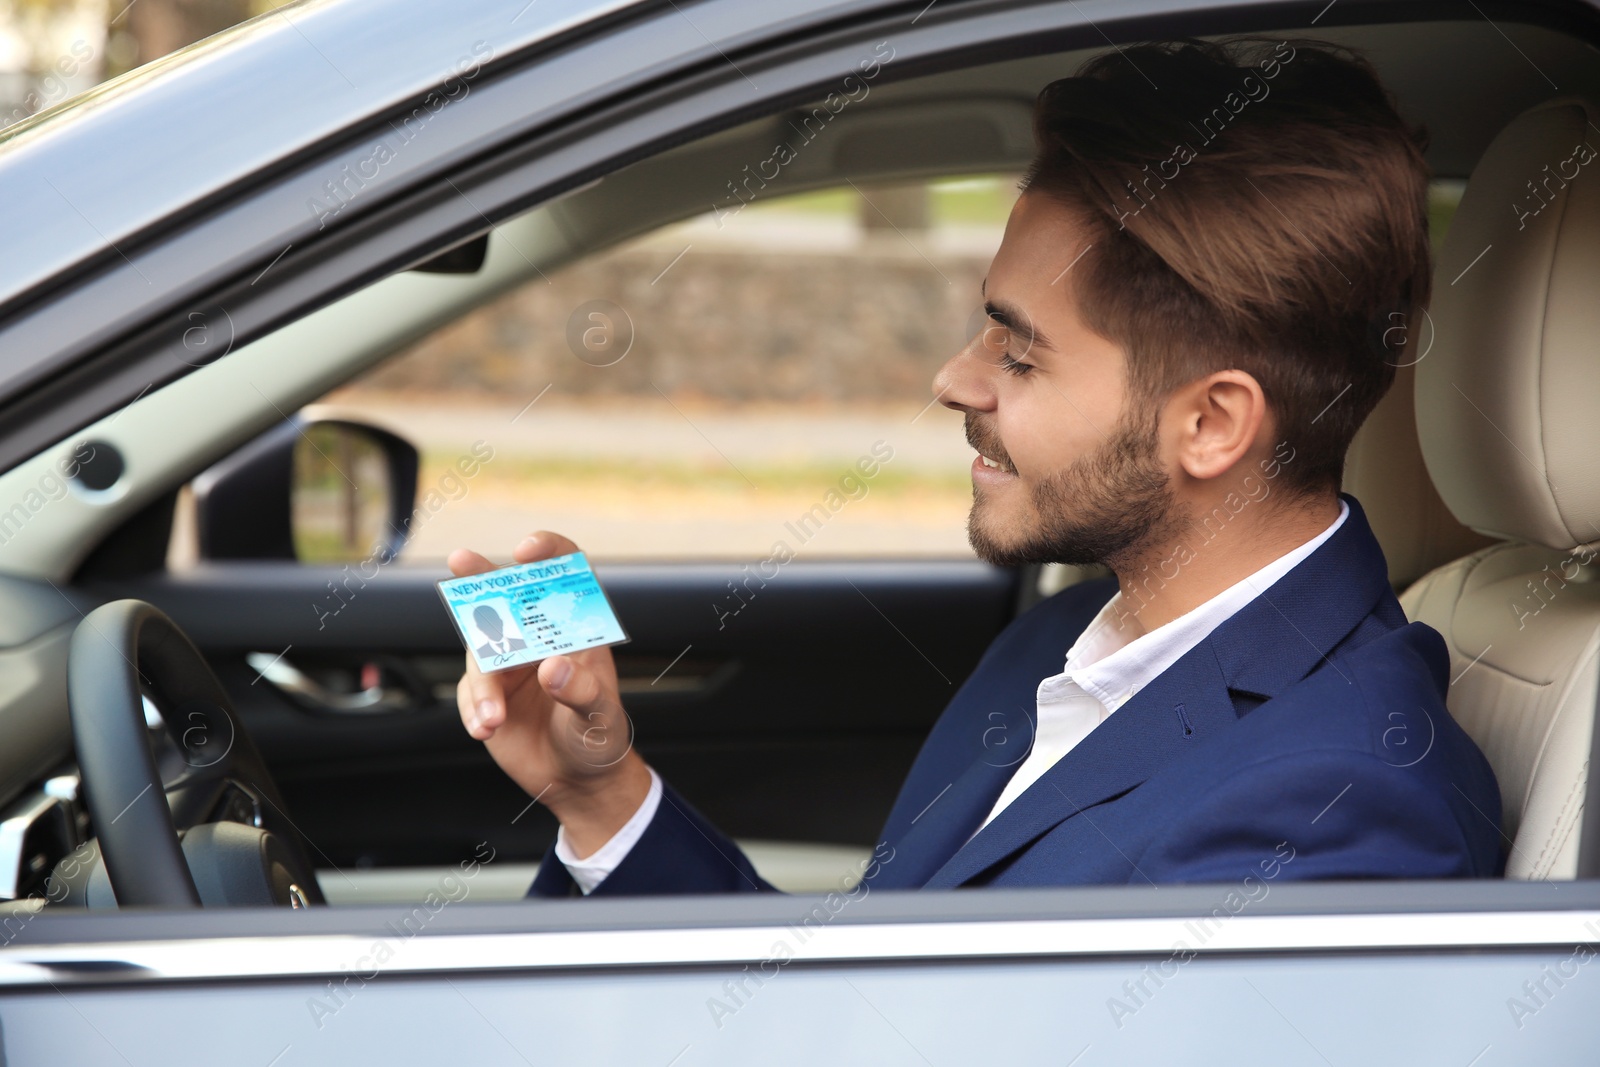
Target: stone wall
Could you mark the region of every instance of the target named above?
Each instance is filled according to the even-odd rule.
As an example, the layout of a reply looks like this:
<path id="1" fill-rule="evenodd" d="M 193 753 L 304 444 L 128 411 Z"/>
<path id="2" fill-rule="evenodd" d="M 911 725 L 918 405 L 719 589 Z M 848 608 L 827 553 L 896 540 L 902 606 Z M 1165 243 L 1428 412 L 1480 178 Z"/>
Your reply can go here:
<path id="1" fill-rule="evenodd" d="M 981 301 L 979 287 L 989 256 L 924 255 L 897 234 L 874 237 L 855 252 L 805 252 L 692 248 L 674 264 L 675 247 L 639 244 L 590 258 L 515 291 L 453 324 L 363 377 L 356 388 L 530 397 L 551 384 L 567 396 L 673 396 L 725 401 L 912 400 L 928 396 L 932 374 L 959 347 Z"/>

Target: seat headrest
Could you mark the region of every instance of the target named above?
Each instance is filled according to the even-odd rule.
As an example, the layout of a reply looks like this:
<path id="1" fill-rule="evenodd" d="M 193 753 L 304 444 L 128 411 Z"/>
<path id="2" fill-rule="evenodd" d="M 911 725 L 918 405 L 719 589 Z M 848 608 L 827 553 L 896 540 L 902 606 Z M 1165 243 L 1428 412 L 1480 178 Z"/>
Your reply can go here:
<path id="1" fill-rule="evenodd" d="M 1428 472 L 1450 510 L 1464 524 L 1489 536 L 1523 540 L 1564 551 L 1600 542 L 1600 108 L 1568 98 L 1544 104 L 1519 116 L 1496 137 L 1472 174 L 1439 256 L 1431 301 L 1432 345 L 1417 365 L 1416 411 L 1419 437 Z"/>

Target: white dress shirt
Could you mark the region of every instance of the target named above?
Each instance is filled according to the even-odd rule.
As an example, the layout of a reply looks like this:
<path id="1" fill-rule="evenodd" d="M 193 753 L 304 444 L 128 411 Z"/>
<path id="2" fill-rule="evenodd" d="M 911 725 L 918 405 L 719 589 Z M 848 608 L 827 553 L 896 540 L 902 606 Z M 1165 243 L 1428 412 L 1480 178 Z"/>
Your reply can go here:
<path id="1" fill-rule="evenodd" d="M 558 829 L 554 852 L 584 894 L 588 894 L 619 865 L 639 839 L 654 817 L 662 798 L 662 781 L 653 768 L 649 768 L 650 786 L 640 806 L 625 824 L 599 849 L 590 855 L 581 859 L 576 857 L 565 839 L 564 828 Z"/>
<path id="2" fill-rule="evenodd" d="M 1036 692 L 1035 744 L 1006 786 L 982 825 L 989 823 L 1120 706 L 1323 544 L 1345 522 L 1349 506 L 1341 499 L 1339 517 L 1318 536 L 1282 556 L 1192 610 L 1136 638 L 1116 623 L 1124 597 L 1120 591 L 1103 607 L 1067 653 L 1064 671 L 1041 681 Z"/>
<path id="3" fill-rule="evenodd" d="M 983 823 L 984 827 L 1120 706 L 1208 636 L 1215 629 L 1293 569 L 1336 532 L 1349 515 L 1348 505 L 1341 499 L 1339 517 L 1318 536 L 1282 556 L 1187 613 L 1134 639 L 1115 622 L 1124 596 L 1119 592 L 1105 605 L 1066 654 L 1064 671 L 1041 681 L 1036 692 L 1036 726 L 1033 747 L 1017 769 Z M 566 844 L 563 831 L 558 831 L 554 853 L 586 895 L 617 867 L 641 836 L 659 807 L 662 781 L 651 768 L 651 787 L 639 809 L 617 834 L 591 856 L 578 860 Z"/>

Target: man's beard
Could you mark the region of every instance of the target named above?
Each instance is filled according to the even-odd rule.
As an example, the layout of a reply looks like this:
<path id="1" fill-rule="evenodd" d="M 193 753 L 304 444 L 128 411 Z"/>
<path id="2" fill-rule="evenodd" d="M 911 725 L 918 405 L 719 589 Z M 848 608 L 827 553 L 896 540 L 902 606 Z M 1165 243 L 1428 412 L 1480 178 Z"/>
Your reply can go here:
<path id="1" fill-rule="evenodd" d="M 980 559 L 999 566 L 1053 563 L 1082 564 L 1103 563 L 1114 568 L 1136 557 L 1144 546 L 1159 543 L 1182 522 L 1168 476 L 1160 464 L 1156 412 L 1136 403 L 1108 438 L 1095 451 L 1039 482 L 1032 490 L 1033 516 L 1032 529 L 1001 531 L 986 528 L 980 517 L 983 506 L 977 486 L 968 524 L 969 541 Z M 969 412 L 966 419 L 966 439 L 976 450 L 1016 473 L 997 436 Z"/>

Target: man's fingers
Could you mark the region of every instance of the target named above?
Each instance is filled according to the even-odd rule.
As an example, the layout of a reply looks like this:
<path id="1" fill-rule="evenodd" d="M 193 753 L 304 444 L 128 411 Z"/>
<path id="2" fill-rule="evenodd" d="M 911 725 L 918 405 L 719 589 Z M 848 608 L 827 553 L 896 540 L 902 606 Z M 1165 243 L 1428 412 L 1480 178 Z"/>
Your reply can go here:
<path id="1" fill-rule="evenodd" d="M 555 700 L 579 713 L 581 717 L 592 718 L 598 715 L 614 715 L 622 709 L 615 699 L 608 694 L 598 674 L 588 665 L 571 656 L 557 656 L 542 661 L 538 668 L 539 683 Z"/>
<path id="2" fill-rule="evenodd" d="M 482 725 L 470 678 L 466 673 L 458 682 L 457 693 L 458 709 L 463 725 L 471 737 L 479 741 L 487 740 L 492 734 L 492 730 Z"/>
<path id="3" fill-rule="evenodd" d="M 538 676 L 541 686 L 561 703 L 581 712 L 590 710 L 588 706 L 599 696 L 600 690 L 598 679 L 570 656 L 555 656 L 542 661 L 538 667 Z"/>
<path id="4" fill-rule="evenodd" d="M 478 740 L 487 740 L 507 720 L 509 697 L 520 689 L 535 673 L 528 668 L 487 675 L 478 668 L 470 652 L 466 658 L 466 669 L 457 687 L 458 710 L 469 735 Z M 564 686 L 555 688 L 545 687 L 564 703 L 586 712 L 600 694 L 599 682 L 590 672 L 584 671 L 581 676 L 569 679 L 564 674 L 571 671 L 572 661 L 558 656 L 556 663 L 567 663 L 567 668 L 552 667 L 552 671 L 561 671 Z M 519 543 L 513 552 L 513 559 L 520 564 L 579 551 L 576 544 L 567 538 L 549 531 L 538 531 Z M 453 550 L 446 562 L 453 576 L 463 577 L 496 569 L 499 565 L 477 552 L 464 548 Z M 540 672 L 542 686 L 546 676 Z"/>
<path id="5" fill-rule="evenodd" d="M 453 576 L 460 577 L 482 573 L 496 568 L 496 564 L 480 554 L 468 549 L 456 549 L 447 557 L 447 564 Z"/>
<path id="6" fill-rule="evenodd" d="M 526 563 L 572 553 L 579 551 L 578 546 L 567 537 L 548 531 L 536 531 L 517 544 L 512 553 L 514 562 Z M 454 550 L 446 560 L 453 576 L 460 577 L 486 572 L 500 566 L 477 552 L 464 548 Z"/>
<path id="7" fill-rule="evenodd" d="M 592 667 L 572 657 L 559 656 L 540 663 L 538 674 L 539 684 L 557 701 L 573 711 L 575 718 L 566 725 L 576 736 L 567 738 L 574 756 L 580 761 L 596 769 L 613 765 L 623 757 L 631 746 L 631 731 L 626 714 L 614 696 L 610 695 Z"/>
<path id="8" fill-rule="evenodd" d="M 536 531 L 518 544 L 513 551 L 513 557 L 516 562 L 523 563 L 569 554 L 579 551 L 578 546 L 568 538 L 550 531 Z"/>
<path id="9" fill-rule="evenodd" d="M 484 675 L 472 661 L 469 653 L 467 668 L 461 683 L 466 687 L 466 701 L 461 704 L 461 712 L 471 734 L 480 739 L 486 738 L 506 720 L 506 692 L 499 675 Z M 474 732 L 474 727 L 483 733 Z"/>

